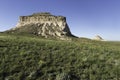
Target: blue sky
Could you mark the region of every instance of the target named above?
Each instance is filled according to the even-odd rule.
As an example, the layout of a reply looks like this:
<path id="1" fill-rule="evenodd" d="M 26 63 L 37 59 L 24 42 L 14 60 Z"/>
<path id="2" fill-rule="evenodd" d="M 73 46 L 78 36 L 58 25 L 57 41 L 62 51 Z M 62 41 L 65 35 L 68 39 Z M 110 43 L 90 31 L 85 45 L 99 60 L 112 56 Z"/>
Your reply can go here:
<path id="1" fill-rule="evenodd" d="M 120 0 L 0 0 L 0 31 L 8 30 L 9 29 L 13 27 L 17 24 L 19 16 L 28 15 L 37 12 L 50 12 L 53 14 L 57 15 L 61 15 L 67 17 L 67 21 L 71 31 L 74 35 L 81 37 L 93 38 L 95 35 L 99 35 L 105 39 L 106 40 L 120 40 Z"/>

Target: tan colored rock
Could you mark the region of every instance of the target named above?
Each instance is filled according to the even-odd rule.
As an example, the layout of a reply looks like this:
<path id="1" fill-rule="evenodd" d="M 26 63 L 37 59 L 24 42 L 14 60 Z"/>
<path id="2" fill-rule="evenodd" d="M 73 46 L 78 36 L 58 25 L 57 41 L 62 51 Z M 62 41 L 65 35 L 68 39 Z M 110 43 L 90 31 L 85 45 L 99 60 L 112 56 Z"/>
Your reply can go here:
<path id="1" fill-rule="evenodd" d="M 103 41 L 103 38 L 100 36 L 98 35 L 97 34 L 93 40 Z"/>
<path id="2" fill-rule="evenodd" d="M 46 13 L 35 13 L 31 15 L 25 16 L 20 16 L 19 21 L 16 26 L 16 27 L 11 30 L 16 31 L 33 33 L 37 35 L 40 35 L 46 37 L 52 36 L 53 37 L 65 38 L 65 36 L 72 36 L 72 35 L 66 21 L 66 17 L 60 16 L 55 16 L 49 13 L 45 12 Z"/>

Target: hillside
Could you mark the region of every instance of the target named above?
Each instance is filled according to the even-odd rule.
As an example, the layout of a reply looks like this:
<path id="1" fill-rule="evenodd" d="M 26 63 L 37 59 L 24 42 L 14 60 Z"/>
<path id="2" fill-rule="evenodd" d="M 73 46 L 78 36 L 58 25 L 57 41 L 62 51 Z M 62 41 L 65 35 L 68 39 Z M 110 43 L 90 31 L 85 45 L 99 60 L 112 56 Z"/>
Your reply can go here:
<path id="1" fill-rule="evenodd" d="M 107 42 L 95 41 L 87 39 L 82 39 L 74 38 L 70 41 L 55 40 L 49 39 L 41 38 L 37 36 L 25 36 L 5 34 L 0 34 L 0 80 L 119 80 L 120 78 L 120 42 Z"/>

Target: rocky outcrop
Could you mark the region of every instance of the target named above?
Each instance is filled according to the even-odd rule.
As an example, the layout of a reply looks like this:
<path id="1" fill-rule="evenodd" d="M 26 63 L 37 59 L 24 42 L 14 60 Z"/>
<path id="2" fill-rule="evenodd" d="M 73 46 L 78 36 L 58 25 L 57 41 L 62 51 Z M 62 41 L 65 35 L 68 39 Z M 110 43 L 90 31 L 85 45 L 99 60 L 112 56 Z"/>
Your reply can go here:
<path id="1" fill-rule="evenodd" d="M 96 35 L 94 39 L 92 40 L 103 41 L 103 38 L 101 36 L 97 35 Z"/>
<path id="2" fill-rule="evenodd" d="M 16 26 L 16 27 L 12 29 L 12 32 L 25 32 L 37 35 L 43 36 L 47 38 L 48 37 L 55 37 L 63 39 L 64 38 L 67 36 L 72 36 L 72 35 L 69 28 L 67 23 L 66 21 L 66 17 L 60 16 L 55 16 L 49 13 L 45 12 L 46 13 L 35 13 L 31 15 L 25 16 L 20 16 L 19 21 Z"/>

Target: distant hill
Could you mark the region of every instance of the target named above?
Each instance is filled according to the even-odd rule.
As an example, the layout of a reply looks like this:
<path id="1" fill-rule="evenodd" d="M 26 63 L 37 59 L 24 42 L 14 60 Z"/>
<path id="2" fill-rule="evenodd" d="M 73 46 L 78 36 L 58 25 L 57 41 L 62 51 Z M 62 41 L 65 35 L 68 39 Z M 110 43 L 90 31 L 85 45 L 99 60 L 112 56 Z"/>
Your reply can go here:
<path id="1" fill-rule="evenodd" d="M 101 36 L 97 35 L 93 38 L 93 40 L 102 41 L 104 40 Z"/>

